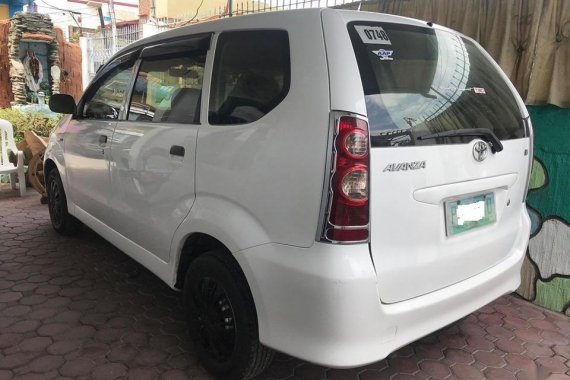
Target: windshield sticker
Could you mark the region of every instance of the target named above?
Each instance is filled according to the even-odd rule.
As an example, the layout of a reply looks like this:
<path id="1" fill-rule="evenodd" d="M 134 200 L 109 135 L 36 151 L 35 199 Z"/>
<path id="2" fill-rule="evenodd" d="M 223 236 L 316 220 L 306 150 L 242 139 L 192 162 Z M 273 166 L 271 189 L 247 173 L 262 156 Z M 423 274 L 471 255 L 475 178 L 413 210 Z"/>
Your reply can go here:
<path id="1" fill-rule="evenodd" d="M 382 27 L 378 26 L 374 26 L 356 25 L 355 28 L 359 35 L 362 41 L 366 44 L 380 44 L 391 45 L 391 42 L 387 34 Z"/>
<path id="2" fill-rule="evenodd" d="M 392 54 L 393 56 L 393 50 L 390 50 L 380 49 L 375 51 L 373 50 L 372 52 L 379 57 L 380 60 L 388 60 L 392 61 L 393 59 Z"/>
<path id="3" fill-rule="evenodd" d="M 486 94 L 486 92 L 484 88 L 477 87 L 473 87 L 473 89 L 474 93 L 479 94 Z"/>

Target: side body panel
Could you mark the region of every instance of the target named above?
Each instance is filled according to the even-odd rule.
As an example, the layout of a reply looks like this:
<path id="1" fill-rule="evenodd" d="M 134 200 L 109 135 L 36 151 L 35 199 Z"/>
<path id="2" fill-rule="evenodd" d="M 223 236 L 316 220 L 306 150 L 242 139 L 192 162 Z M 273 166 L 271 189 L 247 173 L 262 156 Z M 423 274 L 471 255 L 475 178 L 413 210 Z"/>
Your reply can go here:
<path id="1" fill-rule="evenodd" d="M 113 136 L 113 154 L 111 158 L 111 180 L 114 191 L 111 197 L 111 204 L 116 216 L 109 227 L 121 232 L 126 238 L 135 242 L 163 262 L 168 263 L 173 235 L 190 210 L 195 200 L 195 170 L 196 144 L 200 123 L 198 119 L 196 124 L 156 122 L 129 120 L 125 111 L 122 120 L 118 123 Z M 208 86 L 213 52 L 211 46 L 206 54 L 201 99 L 207 99 L 202 95 Z M 206 110 L 206 102 L 202 101 L 197 111 L 201 116 Z M 190 43 L 194 34 L 190 34 L 177 41 Z M 182 102 L 177 112 L 182 112 L 181 108 L 187 109 L 192 106 Z M 169 43 L 162 45 L 153 45 L 158 49 L 168 49 Z M 146 57 L 137 66 L 141 71 Z"/>
<path id="2" fill-rule="evenodd" d="M 171 284 L 172 273 L 169 264 L 160 259 L 154 254 L 145 249 L 135 242 L 127 238 L 123 235 L 98 219 L 95 218 L 90 214 L 86 212 L 79 207 L 75 207 L 73 215 L 83 222 L 83 223 L 123 252 L 147 268 L 163 281 L 168 284 Z"/>
<path id="3" fill-rule="evenodd" d="M 67 125 L 64 140 L 68 193 L 73 202 L 94 217 L 104 222 L 108 222 L 112 217 L 112 212 L 108 209 L 111 193 L 111 184 L 109 172 L 109 162 L 112 136 L 116 121 L 112 120 L 103 120 L 71 119 Z"/>
<path id="4" fill-rule="evenodd" d="M 46 151 L 44 162 L 50 160 L 54 162 L 61 177 L 63 185 L 67 195 L 67 203 L 69 212 L 118 248 L 136 260 L 157 275 L 160 279 L 169 284 L 171 283 L 172 273 L 171 267 L 166 263 L 137 244 L 110 228 L 101 221 L 85 211 L 82 208 L 75 205 L 74 200 L 70 195 L 70 188 L 68 176 L 68 169 L 66 163 L 66 155 L 64 152 L 64 142 L 67 135 L 67 129 L 70 124 L 71 116 L 69 115 L 65 117 L 51 134 Z"/>
<path id="5" fill-rule="evenodd" d="M 44 157 L 44 168 L 46 163 L 49 159 L 54 163 L 60 175 L 66 194 L 70 194 L 69 186 L 67 178 L 67 169 L 66 167 L 64 143 L 65 139 L 65 132 L 71 119 L 71 115 L 66 115 L 61 120 L 57 126 L 50 134 Z M 73 214 L 75 206 L 70 196 L 67 196 L 67 204 L 69 212 Z"/>
<path id="6" fill-rule="evenodd" d="M 320 9 L 258 15 L 222 20 L 179 29 L 135 43 L 127 51 L 133 51 L 168 39 L 209 32 L 215 33 L 211 48 L 213 52 L 219 32 L 245 29 L 270 29 L 287 30 L 290 42 L 291 74 L 290 91 L 284 100 L 268 114 L 256 122 L 245 125 L 207 126 L 208 106 L 212 59 L 210 54 L 204 76 L 201 113 L 201 127 L 164 125 L 133 126 L 124 121 L 98 126 L 71 121 L 64 136 L 72 142 L 66 152 L 67 183 L 78 188 L 69 190 L 71 203 L 78 199 L 82 204 L 70 209 L 73 214 L 108 240 L 150 269 L 170 285 L 175 283 L 179 257 L 185 239 L 193 233 L 204 233 L 214 236 L 233 252 L 270 242 L 309 247 L 314 244 L 319 215 L 326 155 L 330 105 L 327 64 L 320 17 Z M 185 146 L 186 154 L 182 160 L 170 156 L 168 151 L 173 144 Z M 76 185 L 72 169 L 87 167 L 87 172 L 95 170 L 92 177 L 80 176 Z M 115 150 L 99 149 L 99 137 L 102 133 L 107 136 L 107 145 L 113 141 Z M 195 174 L 190 160 L 197 156 L 197 165 Z"/>
<path id="7" fill-rule="evenodd" d="M 197 146 L 196 187 L 196 201 L 189 215 L 175 235 L 173 249 L 178 250 L 186 236 L 194 232 L 216 232 L 215 236 L 231 250 L 235 251 L 261 244 L 272 242 L 308 247 L 314 243 L 319 215 L 329 127 L 329 92 L 324 45 L 319 10 L 289 14 L 285 19 L 277 13 L 247 20 L 249 29 L 276 29 L 287 30 L 289 36 L 291 67 L 291 83 L 289 93 L 281 103 L 269 113 L 255 122 L 241 125 L 205 125 L 200 129 Z M 237 18 L 224 23 L 220 32 L 236 30 L 247 21 Z"/>
<path id="8" fill-rule="evenodd" d="M 123 121 L 118 123 L 113 137 L 111 163 L 111 182 L 113 190 L 110 200 L 110 206 L 114 211 L 115 218 L 109 222 L 109 226 L 163 260 L 168 261 L 171 240 L 174 232 L 188 213 L 194 201 L 194 186 L 195 149 L 198 130 L 198 125 L 165 124 Z M 186 152 L 183 157 L 171 155 L 170 148 L 175 145 L 182 146 Z"/>

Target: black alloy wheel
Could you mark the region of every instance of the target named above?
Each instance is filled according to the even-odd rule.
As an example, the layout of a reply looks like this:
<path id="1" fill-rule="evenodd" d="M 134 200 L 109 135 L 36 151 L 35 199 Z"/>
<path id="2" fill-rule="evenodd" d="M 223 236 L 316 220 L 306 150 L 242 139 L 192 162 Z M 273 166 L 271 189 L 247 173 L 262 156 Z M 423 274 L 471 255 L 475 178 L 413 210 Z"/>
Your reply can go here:
<path id="1" fill-rule="evenodd" d="M 196 311 L 194 321 L 189 322 L 198 325 L 198 332 L 200 343 L 206 350 L 217 362 L 224 363 L 229 360 L 235 348 L 235 315 L 231 304 L 223 287 L 216 279 L 209 277 L 204 277 L 194 284 L 194 289 L 192 289 L 192 294 Z"/>
<path id="2" fill-rule="evenodd" d="M 65 235 L 71 235 L 76 233 L 81 229 L 82 225 L 80 221 L 68 213 L 67 204 L 67 200 L 64 188 L 59 174 L 57 169 L 52 169 L 48 174 L 46 182 L 47 201 L 50 218 L 53 228 L 59 233 Z"/>
<path id="3" fill-rule="evenodd" d="M 184 298 L 188 316 L 190 334 L 195 345 L 197 355 L 202 365 L 217 378 L 227 380 L 239 380 L 253 378 L 262 372 L 272 361 L 273 351 L 259 343 L 257 315 L 249 286 L 238 263 L 229 252 L 220 250 L 204 253 L 191 263 L 184 280 Z"/>
<path id="4" fill-rule="evenodd" d="M 64 196 L 62 192 L 59 182 L 53 179 L 48 183 L 47 195 L 48 193 L 48 206 L 51 220 L 53 225 L 56 230 L 63 225 L 63 218 L 62 199 Z"/>

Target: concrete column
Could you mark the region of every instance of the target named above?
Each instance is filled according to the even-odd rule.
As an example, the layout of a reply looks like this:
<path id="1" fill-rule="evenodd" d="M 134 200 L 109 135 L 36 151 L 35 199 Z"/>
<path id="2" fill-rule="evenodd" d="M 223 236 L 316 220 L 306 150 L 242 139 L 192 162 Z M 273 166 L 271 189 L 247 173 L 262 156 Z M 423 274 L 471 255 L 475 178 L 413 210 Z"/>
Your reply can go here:
<path id="1" fill-rule="evenodd" d="M 88 41 L 86 37 L 80 37 L 79 43 L 80 45 L 82 57 L 81 69 L 82 71 L 82 83 L 83 91 L 86 89 L 92 78 L 90 72 L 94 72 L 94 69 L 90 70 L 90 66 L 93 63 L 89 56 L 88 45 Z"/>
<path id="2" fill-rule="evenodd" d="M 153 24 L 146 23 L 142 25 L 142 29 L 143 37 L 144 38 L 157 34 L 159 32 L 157 26 Z"/>

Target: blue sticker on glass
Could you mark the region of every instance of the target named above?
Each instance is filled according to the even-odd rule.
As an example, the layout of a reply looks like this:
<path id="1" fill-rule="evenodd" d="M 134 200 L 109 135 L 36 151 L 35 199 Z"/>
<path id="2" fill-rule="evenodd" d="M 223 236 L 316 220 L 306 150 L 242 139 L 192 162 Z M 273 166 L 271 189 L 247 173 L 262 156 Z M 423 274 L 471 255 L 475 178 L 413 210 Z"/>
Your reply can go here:
<path id="1" fill-rule="evenodd" d="M 393 50 L 378 49 L 380 50 L 373 51 L 371 51 L 381 59 L 379 60 L 393 60 L 392 54 L 393 56 Z"/>

